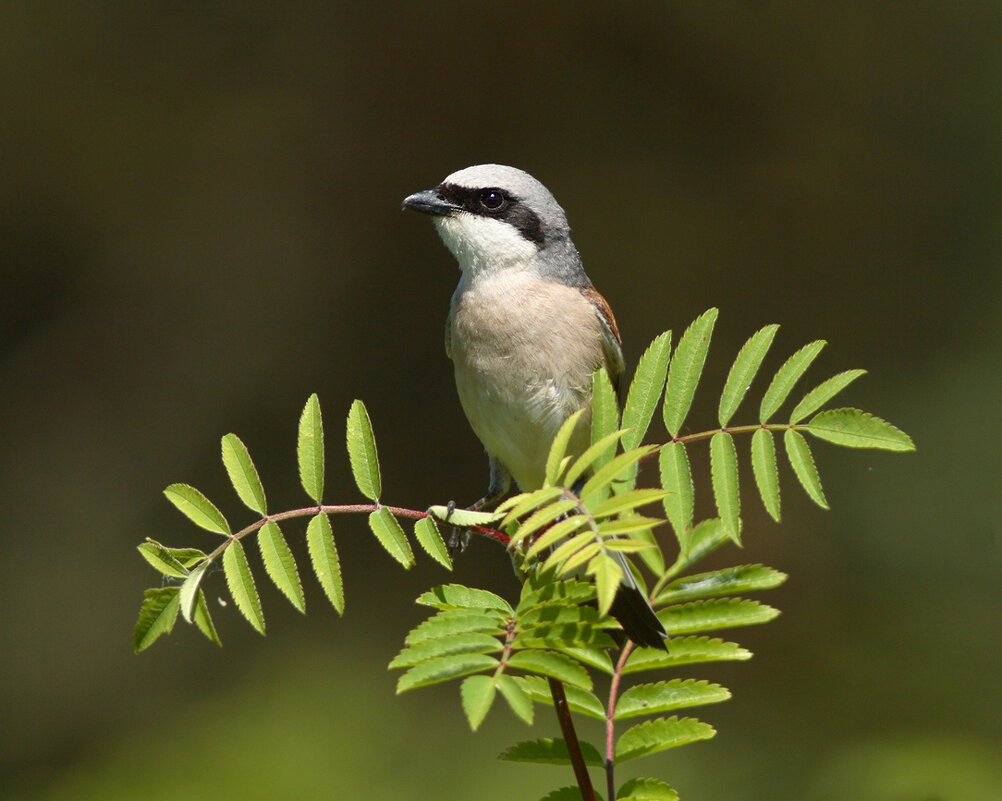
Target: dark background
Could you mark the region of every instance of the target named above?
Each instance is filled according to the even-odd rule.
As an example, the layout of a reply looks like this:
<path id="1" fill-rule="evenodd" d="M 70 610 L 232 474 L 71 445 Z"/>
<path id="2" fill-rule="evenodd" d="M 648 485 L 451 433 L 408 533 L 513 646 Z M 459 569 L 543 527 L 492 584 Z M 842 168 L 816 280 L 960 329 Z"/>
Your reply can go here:
<path id="1" fill-rule="evenodd" d="M 717 739 L 628 766 L 670 780 L 687 799 L 996 800 L 1002 785 L 1000 478 L 1002 179 L 1002 10 L 997 4 L 745 2 L 328 5 L 324 3 L 5 3 L 0 10 L 0 486 L 3 541 L 0 580 L 0 794 L 16 799 L 537 798 L 572 779 L 566 770 L 498 763 L 493 755 L 515 740 L 557 734 L 546 708 L 531 731 L 498 706 L 478 735 L 468 735 L 454 684 L 397 698 L 386 665 L 421 612 L 410 602 L 426 586 L 451 578 L 425 557 L 406 575 L 373 544 L 361 517 L 334 520 L 346 577 L 347 615 L 340 621 L 308 579 L 308 618 L 296 614 L 259 573 L 270 637 L 262 641 L 229 604 L 221 574 L 206 585 L 225 647 L 221 653 L 185 626 L 137 658 L 129 650 L 142 590 L 159 580 L 134 549 L 144 537 L 211 548 L 216 538 L 189 525 L 159 494 L 172 481 L 190 481 L 216 500 L 237 526 L 253 519 L 230 492 L 218 456 L 220 435 L 235 430 L 254 453 L 274 511 L 303 504 L 293 460 L 296 419 L 308 394 L 317 391 L 328 419 L 328 501 L 355 501 L 340 434 L 351 399 L 365 398 L 380 442 L 386 501 L 410 506 L 478 497 L 487 465 L 457 403 L 440 332 L 458 271 L 424 217 L 399 212 L 400 199 L 473 162 L 514 163 L 540 178 L 565 206 L 590 275 L 617 312 L 630 364 L 660 330 L 681 328 L 711 304 L 721 309 L 705 382 L 688 426 L 713 426 L 718 389 L 740 343 L 765 322 L 783 324 L 766 369 L 812 338 L 830 340 L 804 387 L 852 366 L 871 370 L 843 399 L 891 420 L 914 436 L 919 451 L 908 456 L 815 447 L 832 512 L 817 510 L 784 470 L 784 525 L 775 526 L 746 487 L 744 551 L 729 549 L 720 562 L 768 562 L 792 577 L 764 599 L 785 612 L 773 625 L 733 633 L 757 654 L 750 663 L 690 671 L 730 686 L 734 700 L 698 712 L 720 730 Z M 506 557 L 481 542 L 457 565 L 454 580 L 514 591 Z M 751 421 L 765 382 L 759 380 L 734 422 Z M 694 457 L 704 505 L 708 494 L 705 450 Z M 305 567 L 300 525 L 285 527 Z"/>

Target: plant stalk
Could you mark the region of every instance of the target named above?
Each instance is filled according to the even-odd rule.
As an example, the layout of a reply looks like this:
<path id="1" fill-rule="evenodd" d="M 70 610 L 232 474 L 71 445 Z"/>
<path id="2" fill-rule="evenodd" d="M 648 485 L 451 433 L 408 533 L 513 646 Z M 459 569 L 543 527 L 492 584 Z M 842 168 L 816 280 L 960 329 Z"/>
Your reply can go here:
<path id="1" fill-rule="evenodd" d="M 575 775 L 577 783 L 584 801 L 596 801 L 595 794 L 580 747 L 562 683 L 558 680 L 550 677 L 548 681 L 556 713 Z"/>

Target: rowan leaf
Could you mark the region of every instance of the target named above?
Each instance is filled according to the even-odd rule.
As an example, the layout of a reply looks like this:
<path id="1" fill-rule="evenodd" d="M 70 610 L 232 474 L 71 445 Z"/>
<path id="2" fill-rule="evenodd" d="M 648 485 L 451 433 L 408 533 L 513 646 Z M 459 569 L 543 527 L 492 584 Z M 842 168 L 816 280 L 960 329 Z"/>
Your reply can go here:
<path id="1" fill-rule="evenodd" d="M 381 494 L 381 478 L 375 439 L 368 413 L 362 401 L 356 399 L 351 406 L 347 420 L 347 446 L 352 473 L 361 494 L 374 501 L 378 501 Z"/>
<path id="2" fill-rule="evenodd" d="M 771 324 L 764 327 L 751 336 L 740 350 L 729 372 L 720 400 L 718 412 L 719 423 L 722 428 L 727 426 L 746 394 L 766 355 L 779 328 L 778 324 Z"/>
<path id="3" fill-rule="evenodd" d="M 223 569 L 229 591 L 237 607 L 252 626 L 261 634 L 265 634 L 265 625 L 259 595 L 255 585 L 246 554 L 240 541 L 234 539 L 223 552 Z"/>
<path id="4" fill-rule="evenodd" d="M 475 675 L 465 678 L 461 685 L 461 695 L 463 708 L 472 730 L 476 731 L 485 718 L 493 703 L 495 696 L 495 685 L 492 677 L 487 675 Z"/>
<path id="5" fill-rule="evenodd" d="M 763 428 L 759 428 L 753 433 L 751 445 L 751 458 L 754 478 L 765 508 L 768 513 L 778 523 L 780 519 L 780 489 L 775 444 L 772 432 Z"/>
<path id="6" fill-rule="evenodd" d="M 413 553 L 402 528 L 397 520 L 387 508 L 382 507 L 371 513 L 368 519 L 370 528 L 385 550 L 407 570 L 415 564 Z"/>
<path id="7" fill-rule="evenodd" d="M 776 413 L 794 387 L 826 344 L 825 340 L 817 340 L 806 345 L 791 355 L 775 374 L 766 392 L 760 405 L 760 423 L 765 424 Z"/>
<path id="8" fill-rule="evenodd" d="M 789 461 L 799 481 L 811 499 L 825 510 L 829 508 L 820 482 L 820 478 L 809 446 L 805 438 L 797 430 L 787 429 L 784 433 L 784 443 Z"/>
<path id="9" fill-rule="evenodd" d="M 806 430 L 814 436 L 838 445 L 860 448 L 871 448 L 902 452 L 915 450 L 914 443 L 909 436 L 891 424 L 875 416 L 855 408 L 840 408 L 821 412 L 814 416 L 806 426 L 800 426 L 800 430 Z"/>
<path id="10" fill-rule="evenodd" d="M 170 484 L 163 493 L 171 503 L 193 522 L 204 529 L 225 536 L 229 536 L 231 532 L 228 522 L 216 506 L 204 495 L 192 486 L 181 483 Z"/>
<path id="11" fill-rule="evenodd" d="M 257 537 L 264 567 L 266 572 L 276 586 L 299 612 L 305 613 L 305 598 L 297 567 L 292 553 L 277 523 L 269 519 L 259 531 Z"/>
<path id="12" fill-rule="evenodd" d="M 266 515 L 266 496 L 256 468 L 244 443 L 233 433 L 224 436 L 221 441 L 222 460 L 231 482 L 240 499 L 246 506 L 262 515 Z"/>
<path id="13" fill-rule="evenodd" d="M 807 393 L 795 407 L 791 414 L 790 423 L 795 424 L 819 409 L 833 397 L 844 389 L 855 380 L 866 373 L 866 370 L 856 369 L 839 373 L 823 382 Z"/>
<path id="14" fill-rule="evenodd" d="M 415 537 L 423 550 L 437 562 L 448 570 L 452 571 L 452 562 L 446 546 L 433 517 L 419 518 L 415 523 Z"/>
<path id="15" fill-rule="evenodd" d="M 310 521 L 307 528 L 307 545 L 312 567 L 326 596 L 340 616 L 344 612 L 345 600 L 341 570 L 330 521 L 326 514 L 316 514 Z"/>
<path id="16" fill-rule="evenodd" d="M 635 725 L 623 733 L 618 740 L 615 747 L 615 759 L 617 764 L 642 756 L 697 741 L 712 738 L 716 733 L 712 726 L 693 718 L 681 718 L 674 716 L 669 718 L 660 718 Z"/>
<path id="17" fill-rule="evenodd" d="M 670 435 L 674 438 L 678 436 L 692 403 L 693 397 L 703 369 L 713 329 L 718 313 L 717 308 L 711 308 L 698 317 L 684 332 L 677 345 L 668 370 L 663 411 L 665 425 Z"/>
<path id="18" fill-rule="evenodd" d="M 674 530 L 683 552 L 687 550 L 693 521 L 694 509 L 694 485 L 688 456 L 685 445 L 679 442 L 669 442 L 662 447 L 659 459 L 662 489 L 667 493 L 663 501 L 666 516 Z"/>
<path id="19" fill-rule="evenodd" d="M 720 431 L 713 435 L 710 446 L 712 486 L 718 513 L 726 528 L 731 539 L 740 546 L 740 530 L 741 532 L 739 482 L 737 456 L 736 448 L 732 435 L 726 432 Z"/>
<path id="20" fill-rule="evenodd" d="M 320 505 L 322 499 L 324 484 L 324 435 L 322 417 L 318 397 L 315 392 L 308 399 L 300 418 L 297 443 L 297 459 L 301 483 L 308 496 Z"/>
<path id="21" fill-rule="evenodd" d="M 152 588 L 144 591 L 144 598 L 133 634 L 133 645 L 134 653 L 139 653 L 152 645 L 159 637 L 172 631 L 179 612 L 179 588 L 175 587 Z"/>

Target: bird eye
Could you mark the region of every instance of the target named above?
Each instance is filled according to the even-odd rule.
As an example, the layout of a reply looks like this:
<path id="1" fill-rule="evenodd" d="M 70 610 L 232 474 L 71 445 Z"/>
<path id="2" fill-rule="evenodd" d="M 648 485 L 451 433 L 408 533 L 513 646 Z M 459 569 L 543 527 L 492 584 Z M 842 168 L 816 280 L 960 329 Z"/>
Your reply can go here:
<path id="1" fill-rule="evenodd" d="M 503 208 L 506 203 L 506 199 L 504 195 L 501 191 L 494 189 L 489 189 L 481 191 L 480 198 L 480 202 L 483 207 L 489 211 L 494 212 L 498 211 Z"/>

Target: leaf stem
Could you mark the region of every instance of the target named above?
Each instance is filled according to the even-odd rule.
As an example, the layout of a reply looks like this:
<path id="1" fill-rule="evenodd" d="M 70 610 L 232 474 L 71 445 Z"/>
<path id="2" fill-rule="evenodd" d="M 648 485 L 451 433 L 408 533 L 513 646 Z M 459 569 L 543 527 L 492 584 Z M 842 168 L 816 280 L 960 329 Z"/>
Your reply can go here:
<path id="1" fill-rule="evenodd" d="M 614 752 L 615 711 L 619 685 L 626 662 L 634 647 L 633 641 L 628 641 L 624 647 L 617 663 L 611 679 L 608 704 L 606 712 L 606 756 L 605 763 L 608 798 L 615 799 L 614 761 Z"/>
<path id="2" fill-rule="evenodd" d="M 548 681 L 556 713 L 583 801 L 596 801 L 595 794 L 580 747 L 567 701 L 563 685 L 559 680 L 549 677 Z"/>

